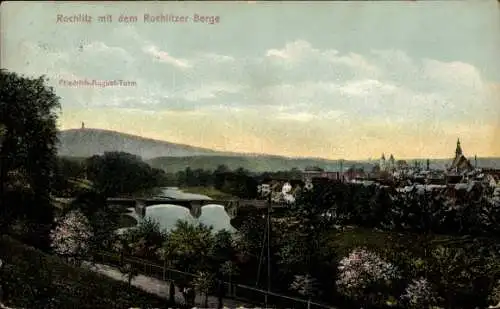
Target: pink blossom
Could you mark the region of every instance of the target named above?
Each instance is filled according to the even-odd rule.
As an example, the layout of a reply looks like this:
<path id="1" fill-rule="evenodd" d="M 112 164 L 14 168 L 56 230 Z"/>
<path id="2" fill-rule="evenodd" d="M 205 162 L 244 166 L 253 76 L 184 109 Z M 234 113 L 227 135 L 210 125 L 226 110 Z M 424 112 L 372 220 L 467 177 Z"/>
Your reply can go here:
<path id="1" fill-rule="evenodd" d="M 50 236 L 52 243 L 52 247 L 57 254 L 69 257 L 79 257 L 88 253 L 90 240 L 93 236 L 90 224 L 87 218 L 79 211 L 72 211 L 65 216 L 58 224 L 56 228 L 52 231 Z"/>
<path id="2" fill-rule="evenodd" d="M 379 283 L 385 284 L 387 282 L 397 278 L 397 268 L 393 265 L 383 260 L 375 253 L 362 249 L 355 249 L 346 257 L 341 260 L 338 267 L 339 273 L 339 277 L 337 281 L 337 286 L 342 293 L 348 296 L 353 296 L 363 292 L 363 290 Z"/>

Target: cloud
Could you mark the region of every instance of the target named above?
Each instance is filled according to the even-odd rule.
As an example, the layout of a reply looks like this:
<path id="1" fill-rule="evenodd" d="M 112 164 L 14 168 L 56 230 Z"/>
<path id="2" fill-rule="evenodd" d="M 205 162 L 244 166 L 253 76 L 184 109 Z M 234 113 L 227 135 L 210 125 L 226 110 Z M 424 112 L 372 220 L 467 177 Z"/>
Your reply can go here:
<path id="1" fill-rule="evenodd" d="M 88 44 L 82 44 L 81 47 L 78 47 L 78 51 L 81 53 L 90 53 L 105 54 L 109 54 L 115 57 L 119 57 L 132 62 L 133 58 L 124 48 L 109 46 L 103 42 L 95 41 Z"/>
<path id="2" fill-rule="evenodd" d="M 206 61 L 206 60 L 218 63 L 233 63 L 237 60 L 235 58 L 231 56 L 218 54 L 214 53 L 206 53 L 200 55 L 200 60 L 202 60 Z"/>
<path id="3" fill-rule="evenodd" d="M 481 91 L 484 83 L 480 73 L 477 68 L 469 64 L 462 62 L 451 62 L 447 63 L 429 59 L 425 59 L 423 62 L 423 71 L 426 77 L 448 87 L 452 87 L 458 89 L 464 89 Z"/>
<path id="4" fill-rule="evenodd" d="M 173 65 L 173 66 L 185 69 L 187 68 L 191 68 L 192 66 L 186 59 L 176 58 L 168 54 L 167 52 L 159 50 L 159 48 L 153 45 L 149 45 L 151 46 L 144 47 L 143 50 L 145 53 L 150 55 L 154 57 L 157 61 Z"/>
<path id="5" fill-rule="evenodd" d="M 239 92 L 245 88 L 244 86 L 236 84 L 229 82 L 213 82 L 209 84 L 204 84 L 198 87 L 191 87 L 183 91 L 178 96 L 188 101 L 196 101 L 208 99 L 212 99 L 216 98 L 220 95 L 225 93 L 234 94 Z"/>
<path id="6" fill-rule="evenodd" d="M 397 90 L 396 86 L 389 84 L 385 84 L 377 80 L 366 79 L 368 80 L 351 81 L 346 83 L 339 89 L 341 93 L 351 96 L 360 96 L 381 95 L 390 94 Z"/>
<path id="7" fill-rule="evenodd" d="M 304 40 L 296 40 L 296 41 L 288 43 L 281 49 L 270 49 L 265 53 L 266 57 L 272 61 L 274 60 L 284 65 L 288 65 L 292 64 L 296 65 L 302 63 L 309 63 L 313 62 L 325 65 L 325 64 L 329 67 L 338 65 L 360 71 L 366 74 L 378 74 L 378 68 L 370 63 L 366 58 L 361 55 L 354 53 L 349 53 L 342 56 L 338 50 L 332 49 L 321 50 L 313 47 L 310 43 Z"/>

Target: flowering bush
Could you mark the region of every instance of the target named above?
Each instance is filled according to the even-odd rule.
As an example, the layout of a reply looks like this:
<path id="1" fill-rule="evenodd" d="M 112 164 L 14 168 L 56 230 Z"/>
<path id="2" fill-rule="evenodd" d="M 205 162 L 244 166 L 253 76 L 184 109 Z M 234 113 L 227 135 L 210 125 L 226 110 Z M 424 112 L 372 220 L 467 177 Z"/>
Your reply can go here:
<path id="1" fill-rule="evenodd" d="M 385 302 L 387 298 L 383 293 L 394 279 L 398 279 L 397 272 L 397 268 L 393 265 L 383 260 L 375 253 L 362 249 L 355 249 L 346 257 L 341 260 L 338 267 L 339 273 L 339 277 L 336 282 L 339 292 L 352 299 L 359 301 L 363 301 L 367 303 L 376 303 Z"/>
<path id="2" fill-rule="evenodd" d="M 433 290 L 431 283 L 427 279 L 423 278 L 418 278 L 420 279 L 415 279 L 409 284 L 405 290 L 405 293 L 401 297 L 402 301 L 406 303 L 409 308 L 423 308 L 428 307 L 432 305 L 436 302 L 436 296 Z"/>
<path id="3" fill-rule="evenodd" d="M 51 245 L 56 253 L 69 259 L 78 259 L 86 255 L 89 251 L 90 241 L 93 235 L 89 221 L 80 211 L 73 211 L 68 213 L 51 233 L 50 235 L 51 239 Z"/>

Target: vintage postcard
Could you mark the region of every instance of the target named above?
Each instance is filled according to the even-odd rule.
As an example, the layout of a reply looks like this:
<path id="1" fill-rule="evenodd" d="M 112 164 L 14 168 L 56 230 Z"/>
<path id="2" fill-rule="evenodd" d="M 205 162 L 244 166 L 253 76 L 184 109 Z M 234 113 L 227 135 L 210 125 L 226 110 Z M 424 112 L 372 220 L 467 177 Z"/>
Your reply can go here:
<path id="1" fill-rule="evenodd" d="M 3 308 L 317 308 L 500 308 L 500 1 L 400 1 L 37 1 L 5 1 L 1 5 L 0 158 L 0 304 Z"/>

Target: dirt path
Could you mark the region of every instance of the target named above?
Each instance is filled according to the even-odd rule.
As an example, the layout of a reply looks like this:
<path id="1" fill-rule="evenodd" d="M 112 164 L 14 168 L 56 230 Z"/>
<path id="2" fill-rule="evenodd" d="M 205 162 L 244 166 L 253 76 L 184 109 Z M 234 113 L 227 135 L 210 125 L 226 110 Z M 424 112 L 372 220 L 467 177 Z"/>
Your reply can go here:
<path id="1" fill-rule="evenodd" d="M 167 299 L 169 290 L 169 282 L 163 281 L 155 278 L 139 275 L 132 279 L 132 285 L 145 291 Z M 117 268 L 101 264 L 96 264 L 92 265 L 85 261 L 84 266 L 94 271 L 105 275 L 113 279 L 126 282 L 127 280 Z M 226 298 L 222 301 L 224 306 L 234 309 L 238 307 L 254 308 L 255 306 L 242 302 Z M 218 298 L 213 296 L 209 296 L 208 301 L 208 308 L 217 308 L 218 302 Z M 175 295 L 176 303 L 184 303 L 184 298 L 180 290 L 176 286 L 176 293 Z M 195 302 L 198 305 L 203 305 L 205 297 L 197 294 Z"/>

